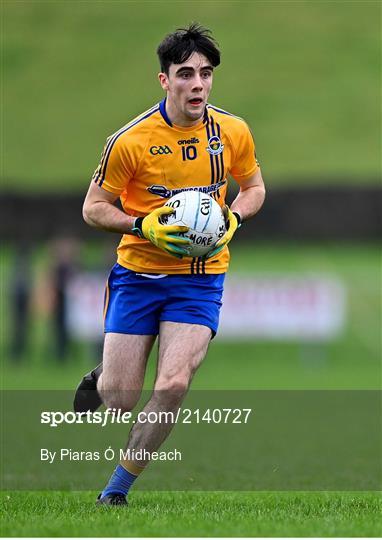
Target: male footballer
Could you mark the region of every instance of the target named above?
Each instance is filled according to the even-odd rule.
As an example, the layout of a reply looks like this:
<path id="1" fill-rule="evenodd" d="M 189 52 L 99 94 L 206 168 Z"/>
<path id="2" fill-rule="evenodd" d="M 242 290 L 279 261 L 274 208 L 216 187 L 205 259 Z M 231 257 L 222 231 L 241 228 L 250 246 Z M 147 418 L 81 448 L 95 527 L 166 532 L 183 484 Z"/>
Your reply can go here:
<path id="1" fill-rule="evenodd" d="M 175 411 L 182 403 L 194 374 L 206 355 L 209 343 L 217 332 L 224 280 L 229 261 L 228 243 L 240 225 L 259 211 L 264 201 L 265 191 L 260 169 L 256 160 L 254 140 L 245 121 L 207 102 L 211 90 L 214 70 L 220 63 L 220 52 L 210 32 L 196 23 L 167 35 L 157 49 L 161 71 L 158 76 L 165 98 L 120 129 L 107 139 L 99 165 L 94 174 L 83 207 L 84 220 L 91 226 L 123 235 L 117 250 L 117 262 L 111 271 L 106 288 L 103 363 L 82 379 L 75 397 L 75 409 L 80 411 L 95 410 L 102 402 L 108 407 L 131 412 L 140 398 L 149 354 L 158 336 L 158 361 L 153 393 L 142 411 Z M 187 257 L 189 240 L 182 235 L 188 228 L 165 224 L 161 217 L 172 212 L 171 208 L 162 206 L 175 190 L 195 188 L 209 192 L 224 209 L 227 231 L 206 257 Z M 129 490 L 149 461 L 125 460 L 119 464 L 98 498 L 98 503 L 105 505 L 126 505 Z M 156 452 L 174 426 L 170 423 L 135 423 L 130 433 L 127 445 L 131 452 L 143 449 L 148 453 Z M 228 174 L 239 184 L 240 190 L 230 209 L 225 204 Z M 119 197 L 123 211 L 114 206 Z"/>

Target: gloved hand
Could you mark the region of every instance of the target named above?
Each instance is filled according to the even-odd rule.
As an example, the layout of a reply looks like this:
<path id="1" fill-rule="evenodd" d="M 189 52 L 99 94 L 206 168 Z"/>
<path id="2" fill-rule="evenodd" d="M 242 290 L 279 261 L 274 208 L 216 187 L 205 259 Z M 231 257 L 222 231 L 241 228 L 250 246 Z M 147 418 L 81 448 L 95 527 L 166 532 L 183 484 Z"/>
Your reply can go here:
<path id="1" fill-rule="evenodd" d="M 136 235 L 142 238 L 146 238 L 152 243 L 159 248 L 178 258 L 188 255 L 188 251 L 185 246 L 190 245 L 190 239 L 179 236 L 179 233 L 186 232 L 190 229 L 185 226 L 169 225 L 165 225 L 160 222 L 162 216 L 171 214 L 175 211 L 172 207 L 163 206 L 153 211 L 145 217 L 136 219 L 132 231 Z"/>
<path id="2" fill-rule="evenodd" d="M 239 214 L 231 211 L 228 205 L 224 205 L 223 209 L 223 213 L 225 220 L 226 228 L 226 232 L 222 238 L 215 244 L 212 250 L 205 255 L 205 259 L 209 259 L 221 251 L 231 240 L 233 236 L 236 231 L 241 225 L 241 218 Z"/>

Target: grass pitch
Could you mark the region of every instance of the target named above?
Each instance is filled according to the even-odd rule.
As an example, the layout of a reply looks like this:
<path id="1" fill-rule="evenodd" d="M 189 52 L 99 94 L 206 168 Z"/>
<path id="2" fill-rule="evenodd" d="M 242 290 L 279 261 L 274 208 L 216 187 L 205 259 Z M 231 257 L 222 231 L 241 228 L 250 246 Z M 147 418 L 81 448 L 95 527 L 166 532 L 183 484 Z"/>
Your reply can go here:
<path id="1" fill-rule="evenodd" d="M 112 508 L 96 507 L 94 503 L 95 493 L 39 492 L 14 492 L 2 496 L 1 500 L 4 513 L 2 532 L 4 536 L 128 536 L 291 536 L 376 537 L 382 534 L 380 515 L 382 508 L 381 500 L 377 494 L 362 493 L 319 493 L 315 492 L 277 493 L 240 493 L 224 492 L 220 493 L 178 492 L 136 492 L 132 494 L 129 508 Z"/>

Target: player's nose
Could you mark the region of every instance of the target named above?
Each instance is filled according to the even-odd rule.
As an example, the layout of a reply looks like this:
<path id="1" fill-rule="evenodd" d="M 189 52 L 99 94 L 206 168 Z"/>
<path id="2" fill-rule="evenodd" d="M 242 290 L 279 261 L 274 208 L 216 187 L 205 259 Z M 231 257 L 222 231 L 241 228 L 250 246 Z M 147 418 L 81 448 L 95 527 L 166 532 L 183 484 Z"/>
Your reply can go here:
<path id="1" fill-rule="evenodd" d="M 200 90 L 204 89 L 203 88 L 202 80 L 200 76 L 200 75 L 196 74 L 194 79 L 193 82 L 193 91 Z"/>

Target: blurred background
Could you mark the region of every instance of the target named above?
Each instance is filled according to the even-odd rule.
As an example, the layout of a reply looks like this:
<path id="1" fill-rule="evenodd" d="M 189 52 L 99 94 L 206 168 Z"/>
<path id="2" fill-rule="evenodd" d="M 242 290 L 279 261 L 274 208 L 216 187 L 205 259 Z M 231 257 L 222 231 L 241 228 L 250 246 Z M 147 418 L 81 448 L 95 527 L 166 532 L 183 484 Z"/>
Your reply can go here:
<path id="1" fill-rule="evenodd" d="M 222 64 L 216 71 L 210 102 L 245 118 L 254 132 L 259 160 L 268 191 L 266 202 L 259 215 L 240 230 L 231 246 L 232 261 L 227 283 L 220 335 L 212 342 L 207 359 L 197 375 L 192 388 L 215 389 L 367 389 L 380 387 L 381 363 L 380 277 L 381 71 L 381 3 L 370 1 L 206 1 L 202 2 L 164 1 L 50 2 L 30 1 L 2 1 L 2 155 L 0 207 L 2 226 L 1 285 L 1 348 L 3 388 L 74 389 L 82 373 L 100 362 L 102 351 L 102 295 L 119 236 L 92 230 L 81 219 L 81 205 L 107 136 L 163 97 L 156 76 L 159 70 L 155 50 L 164 35 L 195 20 L 211 29 L 222 50 Z M 155 356 L 151 358 L 146 384 L 153 380 Z M 229 200 L 236 192 L 233 184 Z"/>

